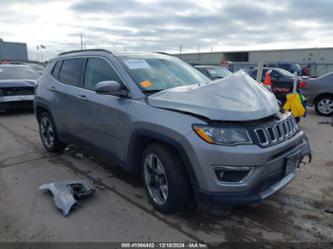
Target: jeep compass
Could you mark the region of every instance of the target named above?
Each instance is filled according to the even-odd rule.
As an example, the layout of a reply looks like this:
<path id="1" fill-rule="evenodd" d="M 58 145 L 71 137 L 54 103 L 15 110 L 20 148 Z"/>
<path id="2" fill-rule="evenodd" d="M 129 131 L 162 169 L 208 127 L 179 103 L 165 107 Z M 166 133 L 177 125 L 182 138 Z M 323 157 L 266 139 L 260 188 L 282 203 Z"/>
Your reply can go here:
<path id="1" fill-rule="evenodd" d="M 270 196 L 284 187 L 296 176 L 299 166 L 310 153 L 310 146 L 306 136 L 289 113 L 281 113 L 275 96 L 242 71 L 237 72 L 222 79 L 211 81 L 201 73 L 181 60 L 170 55 L 158 53 L 115 53 L 104 50 L 84 50 L 63 53 L 50 61 L 38 82 L 35 99 L 35 111 L 39 126 L 41 141 L 48 152 L 62 152 L 68 144 L 78 144 L 96 154 L 114 161 L 127 172 L 141 175 L 149 201 L 158 210 L 164 213 L 169 213 L 184 209 L 193 203 L 203 206 L 227 206 L 258 202 Z"/>

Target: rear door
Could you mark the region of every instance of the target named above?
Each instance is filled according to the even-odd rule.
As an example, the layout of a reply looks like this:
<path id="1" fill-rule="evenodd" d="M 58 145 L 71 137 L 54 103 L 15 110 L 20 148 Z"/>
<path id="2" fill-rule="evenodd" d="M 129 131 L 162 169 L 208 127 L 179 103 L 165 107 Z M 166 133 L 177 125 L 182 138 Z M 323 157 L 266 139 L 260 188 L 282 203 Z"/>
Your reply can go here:
<path id="1" fill-rule="evenodd" d="M 116 81 L 124 86 L 122 80 L 109 61 L 103 57 L 90 57 L 87 61 L 84 79 L 83 90 L 87 100 L 84 110 L 80 118 L 81 124 L 80 123 L 82 138 L 84 139 L 100 151 L 117 158 L 117 159 L 124 160 L 123 155 L 123 146 L 124 128 L 129 122 L 127 114 L 128 102 L 131 101 L 127 98 L 109 95 L 103 95 L 95 93 L 95 87 L 98 82 L 105 81 Z"/>
<path id="2" fill-rule="evenodd" d="M 76 137 L 80 133 L 79 129 L 79 125 L 80 121 L 79 118 L 84 110 L 83 106 L 85 103 L 84 98 L 82 92 L 82 85 L 84 68 L 86 60 L 85 58 L 70 58 L 68 59 L 63 59 L 59 72 L 57 76 L 57 83 L 54 87 L 54 90 L 58 96 L 57 101 L 57 124 L 62 133 L 72 137 Z"/>

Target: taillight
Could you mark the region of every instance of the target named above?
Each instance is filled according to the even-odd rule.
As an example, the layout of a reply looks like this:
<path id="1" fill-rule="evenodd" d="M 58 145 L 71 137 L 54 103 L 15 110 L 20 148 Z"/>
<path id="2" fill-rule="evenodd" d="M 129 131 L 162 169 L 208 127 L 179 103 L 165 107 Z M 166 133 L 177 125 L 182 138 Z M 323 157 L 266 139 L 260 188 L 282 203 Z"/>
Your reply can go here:
<path id="1" fill-rule="evenodd" d="M 304 89 L 306 85 L 305 81 L 300 81 L 298 85 L 299 88 Z"/>

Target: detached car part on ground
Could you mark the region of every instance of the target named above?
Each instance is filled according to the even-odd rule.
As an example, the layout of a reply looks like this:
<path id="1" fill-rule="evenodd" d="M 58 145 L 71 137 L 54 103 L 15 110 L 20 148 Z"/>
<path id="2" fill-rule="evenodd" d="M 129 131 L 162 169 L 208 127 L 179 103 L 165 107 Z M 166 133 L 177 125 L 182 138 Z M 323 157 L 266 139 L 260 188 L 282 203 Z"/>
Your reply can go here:
<path id="1" fill-rule="evenodd" d="M 188 207 L 193 201 L 201 206 L 225 206 L 258 202 L 273 194 L 288 184 L 296 175 L 301 161 L 307 156 L 311 155 L 309 143 L 304 133 L 297 125 L 290 113 L 281 113 L 274 95 L 267 90 L 242 71 L 213 82 L 195 69 L 175 57 L 159 54 L 115 54 L 105 50 L 89 50 L 64 53 L 51 60 L 40 79 L 36 92 L 35 110 L 44 147 L 51 152 L 61 152 L 69 143 L 77 143 L 104 157 L 117 162 L 126 171 L 135 174 L 141 174 L 149 200 L 155 208 L 164 213 L 170 213 Z"/>
<path id="2" fill-rule="evenodd" d="M 95 192 L 95 188 L 85 181 L 79 180 L 73 180 L 71 181 L 57 182 L 53 182 L 48 184 L 44 184 L 39 187 L 39 190 L 47 190 L 51 192 L 53 196 L 56 207 L 62 211 L 64 216 L 67 216 L 72 208 L 77 204 L 77 202 L 87 198 L 91 196 Z"/>
<path id="3" fill-rule="evenodd" d="M 35 84 L 38 77 L 37 73 L 32 70 L 29 66 L 19 65 L 12 65 L 0 65 L 0 112 L 4 112 L 8 109 L 17 108 L 28 107 L 32 107 L 33 104 Z"/>

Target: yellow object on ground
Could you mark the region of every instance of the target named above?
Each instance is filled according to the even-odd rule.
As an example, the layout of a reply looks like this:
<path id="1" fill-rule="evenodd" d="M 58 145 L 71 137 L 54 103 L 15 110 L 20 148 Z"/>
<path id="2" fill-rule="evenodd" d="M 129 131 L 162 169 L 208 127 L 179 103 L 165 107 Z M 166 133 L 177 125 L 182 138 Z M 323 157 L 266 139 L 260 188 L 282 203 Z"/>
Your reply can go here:
<path id="1" fill-rule="evenodd" d="M 306 110 L 305 109 L 302 103 L 301 95 L 297 93 L 291 93 L 286 96 L 287 100 L 283 107 L 284 110 L 287 111 L 291 111 L 294 117 L 300 117 L 304 116 Z"/>

